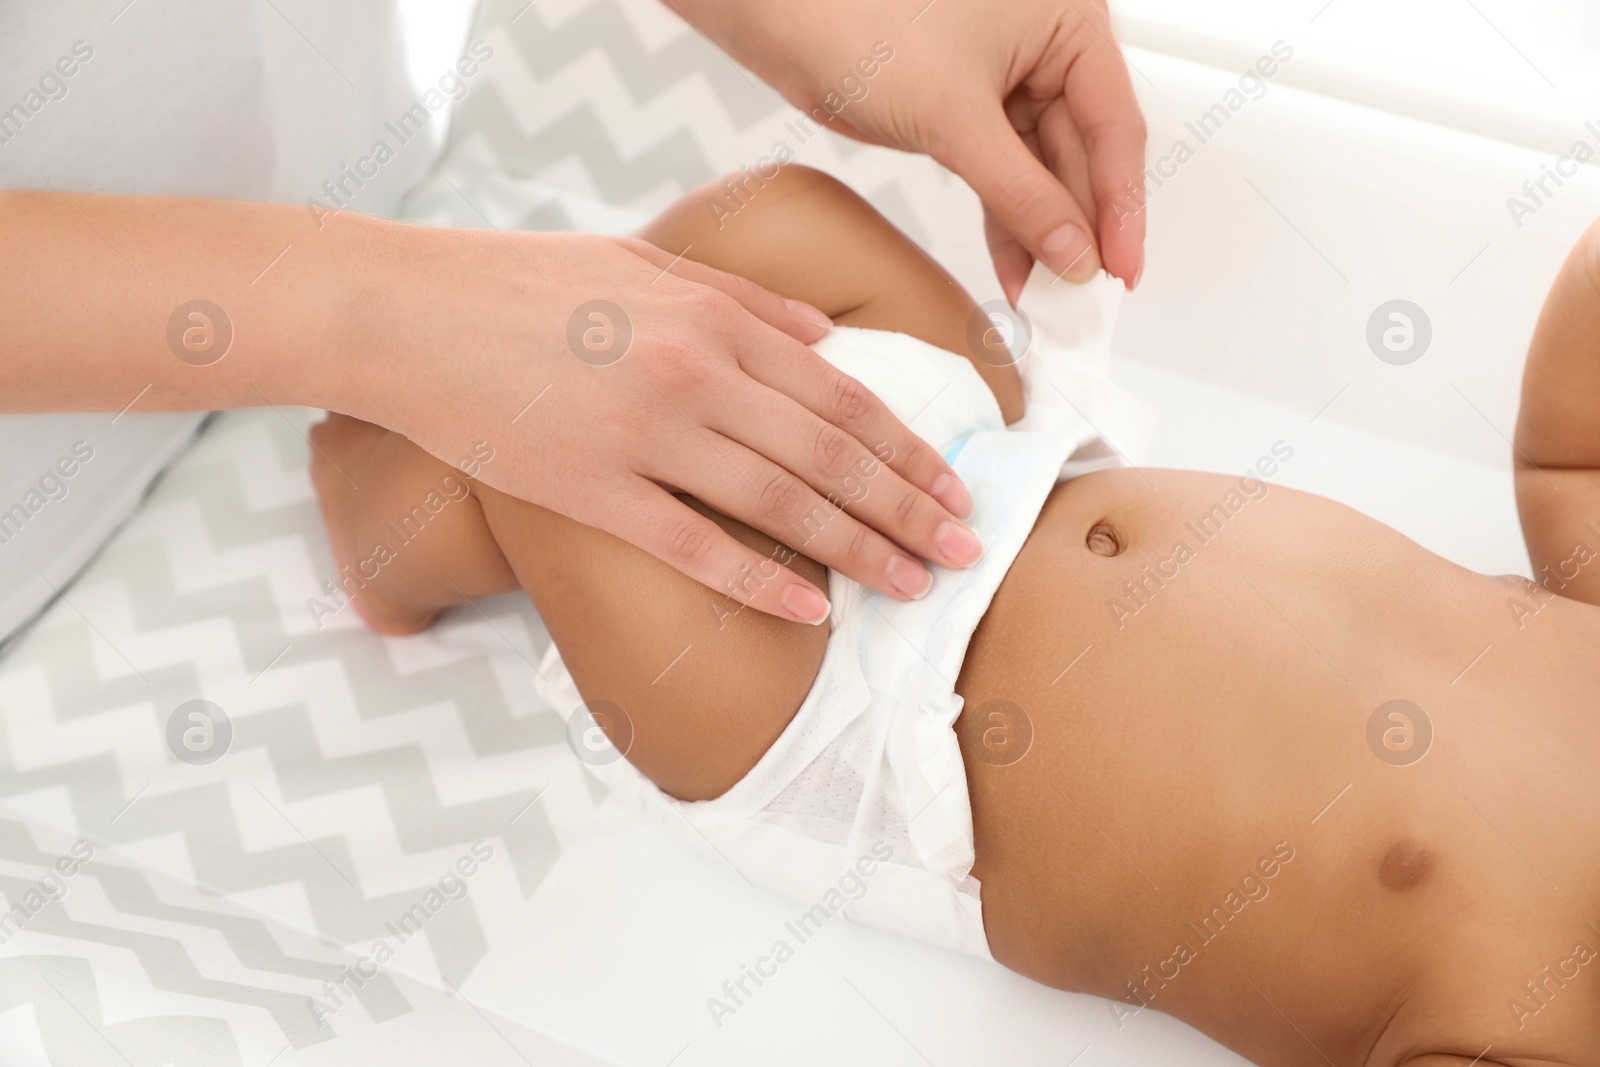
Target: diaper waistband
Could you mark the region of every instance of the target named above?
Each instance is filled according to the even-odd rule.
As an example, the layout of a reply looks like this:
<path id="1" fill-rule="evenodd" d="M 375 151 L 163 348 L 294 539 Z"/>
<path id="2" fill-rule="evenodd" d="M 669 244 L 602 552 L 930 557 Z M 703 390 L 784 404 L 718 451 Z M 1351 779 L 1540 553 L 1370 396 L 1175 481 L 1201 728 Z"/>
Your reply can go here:
<path id="1" fill-rule="evenodd" d="M 867 594 L 872 610 L 860 613 L 859 626 L 881 629 L 861 646 L 899 649 L 910 635 L 922 635 L 922 647 L 912 656 L 886 655 L 879 663 L 865 662 L 862 666 L 873 689 L 900 692 L 888 751 L 903 764 L 895 768 L 909 821 L 909 836 L 924 866 L 960 881 L 973 864 L 971 817 L 962 752 L 952 728 L 963 707 L 954 687 L 975 630 L 1024 543 L 1076 442 L 1050 433 L 985 430 L 970 436 L 953 466 L 973 495 L 975 508 L 968 521 L 985 546 L 984 556 L 967 571 L 936 568 L 932 591 L 921 601 L 901 602 L 876 594 Z"/>

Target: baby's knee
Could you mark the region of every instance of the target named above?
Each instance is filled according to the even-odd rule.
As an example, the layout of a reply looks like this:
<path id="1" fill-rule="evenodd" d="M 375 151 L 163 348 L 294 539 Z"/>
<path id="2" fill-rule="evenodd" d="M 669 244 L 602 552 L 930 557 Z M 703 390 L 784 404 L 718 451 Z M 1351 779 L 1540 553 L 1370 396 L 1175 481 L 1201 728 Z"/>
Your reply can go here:
<path id="1" fill-rule="evenodd" d="M 828 173 L 806 165 L 790 163 L 779 168 L 769 181 L 769 187 L 774 189 L 781 197 L 800 197 L 827 203 L 861 205 L 865 203 L 856 192 L 843 182 Z"/>
<path id="2" fill-rule="evenodd" d="M 770 216 L 780 210 L 793 212 L 797 207 L 807 211 L 846 212 L 867 209 L 866 202 L 841 181 L 815 168 L 795 163 L 756 164 L 728 173 L 702 187 L 710 220 L 720 229 L 736 219 L 746 222 Z"/>

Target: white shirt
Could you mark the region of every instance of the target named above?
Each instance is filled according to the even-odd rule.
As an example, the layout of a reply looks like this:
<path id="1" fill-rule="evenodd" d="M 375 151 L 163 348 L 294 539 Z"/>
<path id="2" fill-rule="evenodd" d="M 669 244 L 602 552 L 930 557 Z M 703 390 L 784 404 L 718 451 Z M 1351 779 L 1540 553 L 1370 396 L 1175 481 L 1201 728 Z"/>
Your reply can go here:
<path id="1" fill-rule="evenodd" d="M 305 203 L 357 164 L 392 121 L 422 99 L 408 75 L 405 29 L 398 0 L 52 0 L 48 3 L 0 0 L 0 188 L 221 198 Z M 41 610 L 131 512 L 154 477 L 190 441 L 204 414 L 147 414 L 135 409 L 113 421 L 111 414 L 0 416 L 0 641 Z M 387 215 L 433 163 L 445 133 L 442 115 L 340 205 L 366 214 Z M 464 37 L 472 5 L 459 0 L 456 27 Z"/>

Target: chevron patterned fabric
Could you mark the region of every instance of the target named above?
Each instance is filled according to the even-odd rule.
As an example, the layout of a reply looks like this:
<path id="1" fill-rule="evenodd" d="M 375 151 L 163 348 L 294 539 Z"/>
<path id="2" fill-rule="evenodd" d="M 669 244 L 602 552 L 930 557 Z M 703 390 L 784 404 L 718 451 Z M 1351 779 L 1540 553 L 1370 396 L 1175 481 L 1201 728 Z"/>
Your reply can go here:
<path id="1" fill-rule="evenodd" d="M 374 637 L 350 611 L 316 622 L 306 603 L 335 572 L 306 475 L 308 410 L 263 409 L 224 415 L 154 490 L 139 514 L 0 666 L 0 889 L 12 910 L 0 927 L 0 1012 L 27 1003 L 50 1063 L 176 1062 L 261 1064 L 287 1046 L 307 1052 L 332 1042 L 328 1062 L 358 1062 L 363 1038 L 420 1011 L 454 1011 L 441 994 L 461 984 L 487 952 L 494 921 L 532 896 L 559 854 L 561 836 L 593 833 L 598 790 L 569 753 L 560 717 L 532 700 L 530 674 L 547 638 L 525 597 L 507 597 L 453 613 L 429 634 L 399 642 Z M 176 760 L 165 743 L 173 710 L 198 697 L 215 703 L 233 726 L 226 753 L 204 766 Z M 38 884 L 80 840 L 93 854 L 56 888 Z M 107 1023 L 99 1003 L 113 997 L 122 1021 Z M 0 1029 L 0 1049 L 25 1038 Z"/>

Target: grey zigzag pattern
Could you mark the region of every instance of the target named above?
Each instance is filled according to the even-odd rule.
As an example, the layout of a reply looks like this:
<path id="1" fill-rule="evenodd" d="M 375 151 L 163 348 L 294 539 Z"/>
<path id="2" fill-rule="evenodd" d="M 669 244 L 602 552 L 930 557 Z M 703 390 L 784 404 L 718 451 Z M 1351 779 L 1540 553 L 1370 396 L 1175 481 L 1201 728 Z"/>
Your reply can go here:
<path id="1" fill-rule="evenodd" d="M 229 1026 L 224 1020 L 191 1016 L 163 1015 L 108 1024 L 101 1011 L 99 990 L 87 960 L 62 956 L 0 957 L 0 1013 L 27 1004 L 54 1063 L 82 1067 L 243 1067 Z"/>
<path id="2" fill-rule="evenodd" d="M 498 87 L 492 82 L 477 87 L 461 104 L 453 121 L 452 150 L 467 132 L 490 149 L 498 169 L 505 174 L 532 178 L 564 160 L 575 157 L 600 196 L 609 204 L 632 204 L 670 181 L 683 191 L 693 188 L 740 163 L 715 159 L 686 125 L 669 131 L 640 151 L 626 154 L 614 143 L 598 110 L 586 103 L 543 121 L 537 129 L 526 129 Z M 546 79 L 591 50 L 603 52 L 636 103 L 643 103 L 693 74 L 705 78 L 729 123 L 741 130 L 788 107 L 779 95 L 735 69 L 729 60 L 695 32 L 686 33 L 666 48 L 653 53 L 643 46 L 626 14 L 611 0 L 594 4 L 557 31 L 551 31 L 522 0 L 489 0 L 481 10 L 475 34 L 504 23 L 534 76 Z M 928 233 L 899 183 L 895 181 L 867 195 L 876 208 L 919 244 L 927 244 Z M 518 221 L 517 229 L 568 230 L 570 222 L 558 207 L 540 206 Z M 460 216 L 435 199 L 415 203 L 415 208 L 443 208 L 461 225 L 477 225 L 481 218 Z M 865 147 L 846 138 L 831 138 L 835 150 L 848 158 Z"/>
<path id="3" fill-rule="evenodd" d="M 478 759 L 562 743 L 562 719 L 550 711 L 514 717 L 487 656 L 400 674 L 383 644 L 365 630 L 324 630 L 313 635 L 288 633 L 283 627 L 266 578 L 253 578 L 189 592 L 177 591 L 165 547 L 157 541 L 135 539 L 115 544 L 89 574 L 93 580 L 113 576 L 126 587 L 137 627 L 144 632 L 202 622 L 230 629 L 246 668 L 255 673 L 330 660 L 350 664 L 348 679 L 358 714 L 368 721 L 441 701 L 457 701 L 463 729 Z M 102 639 L 80 619 L 81 631 L 66 623 L 31 636 L 8 662 L 8 667 L 36 667 L 44 671 L 63 719 L 81 718 L 143 701 L 168 699 L 172 705 L 199 695 L 199 680 L 191 662 L 156 667 L 134 663 L 143 676 L 101 677 L 93 664 L 93 645 Z M 194 498 L 209 519 L 224 515 L 235 489 L 217 486 L 216 499 Z M 537 636 L 543 629 L 530 607 L 514 606 L 525 626 Z M 314 509 L 308 509 L 302 523 L 314 521 Z M 60 616 L 77 621 L 70 607 Z M 330 561 L 325 573 L 335 574 Z"/>
<path id="4" fill-rule="evenodd" d="M 463 119 L 469 122 L 492 147 L 498 166 L 509 173 L 532 177 L 568 157 L 576 157 L 602 197 L 609 203 L 630 204 L 670 181 L 686 191 L 710 179 L 717 170 L 693 133 L 680 127 L 632 156 L 626 156 L 612 143 L 595 108 L 583 103 L 535 130 L 523 131 L 501 95 L 491 86 L 476 90 L 463 105 Z"/>
<path id="5" fill-rule="evenodd" d="M 292 882 L 303 888 L 318 935 L 342 945 L 362 944 L 385 935 L 385 927 L 418 903 L 432 882 L 404 891 L 368 897 L 359 886 L 352 856 L 342 837 L 316 839 L 264 850 L 246 851 L 240 836 L 229 791 L 220 783 L 139 799 L 131 805 L 116 784 L 119 774 L 114 758 L 104 755 L 55 766 L 47 773 L 6 771 L 7 793 L 66 785 L 82 834 L 103 848 L 176 833 L 184 839 L 198 886 L 222 895 Z M 543 810 L 529 804 L 538 790 L 444 809 L 431 791 L 418 785 L 428 777 L 419 751 L 391 750 L 346 760 L 323 761 L 315 752 L 308 719 L 298 707 L 274 724 L 257 715 L 236 725 L 235 749 L 260 743 L 271 752 L 276 771 L 292 768 L 278 783 L 287 801 L 344 792 L 377 783 L 391 801 L 390 809 L 415 820 L 395 819 L 406 852 L 455 846 L 464 852 L 472 840 L 499 837 L 527 896 L 551 868 L 560 847 Z M 440 911 L 426 926 L 427 939 L 442 975 L 459 985 L 487 953 L 487 942 L 470 895 Z M 304 740 L 274 738 L 255 743 L 250 733 L 266 734 L 274 728 Z M 275 807 L 263 791 L 261 804 Z M 420 823 L 428 826 L 426 833 L 411 829 Z"/>
<path id="6" fill-rule="evenodd" d="M 312 635 L 292 635 L 282 627 L 273 591 L 262 577 L 182 593 L 175 585 L 166 548 L 160 540 L 125 536 L 109 546 L 84 577 L 92 582 L 113 577 L 125 586 L 137 628 L 142 632 L 199 623 L 226 625 L 238 644 L 241 661 L 252 671 L 334 659 L 353 666 L 348 676 L 356 709 L 364 719 L 378 718 L 434 702 L 455 701 L 475 756 L 480 758 L 563 743 L 564 723 L 553 711 L 514 717 L 487 657 L 462 660 L 445 667 L 398 673 L 382 643 L 363 630 L 324 630 Z M 85 624 L 85 632 L 72 632 L 70 625 L 35 632 L 7 659 L 6 669 L 37 667 L 45 672 L 59 713 L 66 719 L 90 716 L 133 703 L 166 697 L 174 704 L 199 695 L 199 682 L 190 663 L 157 668 L 135 664 L 144 677 L 103 678 L 93 665 L 92 644 L 100 640 Z M 322 525 L 310 501 L 252 513 L 231 463 L 189 465 L 173 472 L 155 496 L 152 507 L 179 496 L 201 513 L 212 546 L 220 552 L 281 538 L 299 540 Z M 513 608 L 537 643 L 545 629 L 530 605 L 516 596 L 497 602 Z M 292 439 L 287 427 L 274 427 L 269 413 L 255 412 L 232 415 L 237 422 L 260 421 L 272 437 Z M 310 544 L 323 571 L 331 576 L 336 572 L 324 544 Z M 57 606 L 56 615 L 71 619 L 74 611 Z M 321 589 L 307 589 L 307 596 L 322 596 Z M 295 466 L 305 469 L 304 451 Z"/>
<path id="7" fill-rule="evenodd" d="M 331 1026 L 319 1027 L 304 995 L 207 977 L 192 960 L 186 947 L 177 939 L 95 923 L 72 920 L 58 904 L 41 910 L 27 927 L 30 932 L 123 949 L 133 954 L 156 989 L 256 1008 L 269 1013 L 288 1041 L 299 1047 L 337 1037 Z M 390 981 L 365 1000 L 380 1021 L 411 1010 Z M 0 889 L 13 901 L 35 884 L 19 879 L 0 876 Z M 329 968 L 330 977 L 337 977 L 337 968 Z M 74 998 L 69 998 L 73 1006 L 83 1010 Z"/>
<path id="8" fill-rule="evenodd" d="M 653 192 L 669 179 L 684 191 L 697 187 L 728 168 L 714 162 L 691 132 L 682 128 L 672 131 L 646 149 L 630 157 L 616 149 L 595 109 L 587 104 L 579 105 L 535 131 L 522 131 L 501 96 L 491 87 L 478 89 L 463 105 L 480 137 L 491 150 L 498 168 L 511 174 L 534 176 L 564 159 L 575 156 L 594 185 L 608 202 L 629 204 Z M 893 180 L 865 194 L 874 207 L 919 245 L 929 243 L 929 234 L 900 182 Z M 517 228 L 531 230 L 570 230 L 570 221 L 559 208 L 551 205 L 534 209 L 517 222 Z M 482 218 L 472 209 L 453 210 L 438 192 L 430 200 L 417 199 L 414 209 L 444 209 L 458 225 L 479 226 Z M 836 147 L 854 146 L 854 142 L 835 137 Z"/>
<path id="9" fill-rule="evenodd" d="M 622 7 L 613 0 L 596 2 L 556 29 L 546 25 L 535 8 L 518 0 L 485 0 L 473 34 L 481 35 L 498 26 L 510 35 L 533 76 L 544 81 L 591 52 L 604 53 L 618 81 L 637 103 L 645 103 L 690 77 L 704 81 L 731 125 L 741 130 L 780 111 L 785 105 L 780 95 L 746 75 L 699 34 L 688 31 L 653 52 L 643 43 Z M 505 173 L 531 177 L 563 159 L 576 156 L 607 203 L 627 205 L 668 179 L 686 190 L 713 177 L 717 168 L 690 131 L 677 128 L 638 153 L 626 155 L 613 144 L 597 111 L 586 103 L 542 124 L 538 130 L 524 130 L 513 109 L 493 82 L 479 87 L 461 104 L 453 120 L 453 144 L 464 130 L 490 143 Z"/>
<path id="10" fill-rule="evenodd" d="M 84 577 L 92 581 L 114 578 L 125 586 L 137 629 L 143 632 L 201 623 L 227 625 L 248 670 L 272 669 L 333 659 L 353 666 L 348 673 L 355 709 L 367 720 L 441 702 L 455 702 L 474 755 L 480 758 L 564 743 L 564 722 L 548 709 L 529 716 L 513 716 L 488 657 L 465 659 L 445 666 L 398 673 L 386 648 L 364 630 L 327 630 L 293 636 L 282 627 L 273 591 L 263 577 L 184 592 L 176 587 L 165 545 L 159 540 L 125 536 L 109 546 Z M 158 668 L 134 664 L 144 677 L 103 678 L 93 664 L 92 648 L 99 635 L 72 632 L 70 624 L 35 633 L 7 659 L 6 669 L 35 667 L 45 672 L 60 714 L 70 720 L 165 696 L 175 704 L 200 694 L 198 680 L 190 663 Z M 280 538 L 304 541 L 307 531 L 319 531 L 308 543 L 325 574 L 334 575 L 334 565 L 319 537 L 321 524 L 314 504 L 308 501 L 265 511 L 250 511 L 232 463 L 188 465 L 169 476 L 151 503 L 159 507 L 179 495 L 202 514 L 211 545 L 220 553 Z M 264 411 L 231 415 L 236 427 L 250 421 L 262 424 L 276 445 L 298 446 L 301 454 L 286 467 L 305 469 L 304 445 Z M 513 609 L 538 648 L 547 639 L 540 619 L 525 598 L 510 595 L 495 602 L 498 607 Z M 66 619 L 76 618 L 70 605 L 55 612 Z"/>
<path id="11" fill-rule="evenodd" d="M 265 665 L 283 651 L 277 666 L 337 658 L 343 662 L 363 719 L 436 703 L 452 704 L 478 757 L 562 743 L 562 720 L 551 712 L 514 718 L 485 656 L 399 676 L 382 644 L 363 631 L 328 631 L 293 639 L 282 629 L 273 593 L 260 578 L 185 594 L 176 587 L 165 548 L 157 541 L 124 536 L 91 567 L 85 581 L 119 580 L 126 584 L 140 631 L 202 621 L 231 628 L 247 662 Z M 245 853 L 225 787 L 215 784 L 143 798 L 131 806 L 114 757 L 102 754 L 26 770 L 15 767 L 8 738 L 0 734 L 0 797 L 65 786 L 83 835 L 109 846 L 177 832 L 183 836 L 200 886 L 225 893 L 296 881 L 304 888 L 319 935 L 345 945 L 370 940 L 414 904 L 426 888 L 368 898 L 353 883 L 354 865 L 342 837 Z M 433 787 L 427 761 L 415 744 L 335 759 L 323 759 L 304 704 L 296 703 L 236 720 L 233 752 L 262 748 L 271 762 L 280 795 L 289 802 L 377 785 L 385 800 L 401 846 L 407 853 L 467 845 L 478 838 L 500 839 L 525 896 L 531 894 L 555 860 L 560 847 L 543 809 L 530 805 L 538 785 L 501 797 L 445 807 Z M 199 693 L 193 664 L 146 669 L 144 678 L 101 679 L 92 650 L 101 637 L 67 605 L 56 606 L 64 622 L 33 632 L 7 663 L 8 670 L 33 665 L 43 671 L 64 717 L 75 718 L 139 703 L 152 706 L 152 729 L 161 732 L 169 708 Z M 230 463 L 183 465 L 157 492 L 152 507 L 181 496 L 204 516 L 213 545 L 224 550 L 319 528 L 309 504 L 251 513 Z M 437 914 L 426 928 L 440 973 L 459 984 L 486 953 L 485 937 L 469 896 Z M 233 432 L 253 420 L 265 428 L 281 460 L 304 448 L 288 426 L 270 411 L 231 415 Z M 156 985 L 189 981 L 185 953 L 142 955 Z M 108 884 L 108 896 L 131 912 L 130 900 Z M 534 633 L 540 630 L 530 608 L 519 608 Z"/>
<path id="12" fill-rule="evenodd" d="M 643 42 L 625 10 L 614 0 L 597 0 L 557 28 L 545 23 L 535 6 L 520 0 L 483 0 L 473 33 L 476 37 L 499 25 L 516 41 L 519 51 L 535 76 L 544 81 L 590 52 L 599 51 L 607 57 L 618 82 L 625 87 L 636 102 L 647 102 L 672 86 L 691 78 L 703 79 L 736 129 L 745 129 L 785 106 L 778 94 L 743 71 L 696 31 L 685 32 L 655 51 Z M 463 128 L 471 128 L 472 122 L 464 110 L 455 121 Z"/>
<path id="13" fill-rule="evenodd" d="M 315 1033 L 303 999 L 268 988 L 204 980 L 178 940 L 69 919 L 61 901 L 50 901 L 27 921 L 29 931 L 129 949 L 141 963 L 155 988 L 253 1005 L 270 1011 L 286 1034 L 302 1043 L 331 1036 L 330 1032 Z M 161 900 L 144 872 L 105 861 L 103 854 L 80 866 L 78 877 L 95 879 L 118 913 L 215 931 L 223 937 L 241 964 L 254 970 L 316 981 L 340 981 L 340 968 L 331 962 L 288 956 L 265 923 L 250 915 L 181 906 Z M 381 972 L 353 991 L 371 1018 L 383 1020 L 409 1011 L 409 1006 L 388 975 Z M 0 858 L 48 869 L 55 857 L 37 850 L 24 824 L 0 819 Z M 13 908 L 37 882 L 0 876 L 0 889 Z M 16 933 L 13 925 L 4 926 L 8 938 Z"/>

